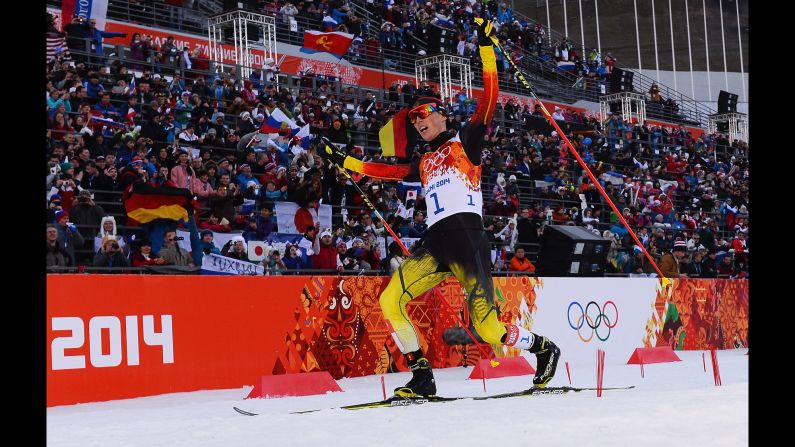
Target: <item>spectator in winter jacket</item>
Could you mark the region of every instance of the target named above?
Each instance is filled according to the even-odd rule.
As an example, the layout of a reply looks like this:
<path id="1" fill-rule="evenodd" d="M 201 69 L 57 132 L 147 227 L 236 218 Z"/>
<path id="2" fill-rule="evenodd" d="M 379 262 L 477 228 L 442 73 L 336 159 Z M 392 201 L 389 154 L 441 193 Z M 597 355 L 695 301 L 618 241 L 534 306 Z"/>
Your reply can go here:
<path id="1" fill-rule="evenodd" d="M 77 262 L 75 255 L 75 248 L 84 246 L 85 240 L 74 224 L 69 221 L 70 216 L 67 211 L 60 210 L 55 213 L 56 225 L 58 233 L 58 241 L 63 251 L 67 253 L 75 266 Z"/>
<path id="2" fill-rule="evenodd" d="M 242 236 L 235 236 L 232 240 L 232 244 L 227 252 L 223 256 L 230 258 L 248 262 L 248 257 L 246 243 Z"/>
<path id="3" fill-rule="evenodd" d="M 195 177 L 195 173 L 189 162 L 190 157 L 185 150 L 180 149 L 178 152 L 178 157 L 177 164 L 171 169 L 170 178 L 177 188 L 190 188 L 192 183 L 192 178 Z"/>
<path id="4" fill-rule="evenodd" d="M 58 230 L 54 224 L 48 224 L 46 234 L 46 266 L 66 267 L 72 263 L 68 253 L 64 249 L 58 240 Z"/>
<path id="5" fill-rule="evenodd" d="M 75 224 L 83 226 L 89 226 L 95 228 L 99 228 L 105 213 L 102 207 L 98 205 L 93 201 L 91 192 L 86 189 L 82 189 L 73 203 L 71 210 L 71 219 Z M 93 234 L 93 230 L 87 230 L 89 234 Z"/>
<path id="6" fill-rule="evenodd" d="M 157 255 L 161 257 L 170 265 L 195 267 L 193 260 L 187 251 L 180 247 L 176 240 L 176 232 L 172 230 L 169 230 L 165 232 L 163 245 Z"/>
<path id="7" fill-rule="evenodd" d="M 107 236 L 103 238 L 101 251 L 95 255 L 93 262 L 94 267 L 130 267 L 129 261 L 123 256 L 121 248 L 115 238 L 111 236 Z M 107 273 L 121 273 L 117 271 L 111 271 Z"/>
<path id="8" fill-rule="evenodd" d="M 717 278 L 717 259 L 716 261 L 717 251 L 713 248 L 708 250 L 707 256 L 702 261 L 702 271 L 701 278 Z"/>
<path id="9" fill-rule="evenodd" d="M 101 221 L 99 232 L 95 237 L 94 242 L 94 248 L 95 252 L 100 252 L 102 241 L 105 237 L 112 237 L 116 239 L 120 246 L 125 257 L 129 254 L 129 247 L 126 245 L 124 237 L 118 234 L 114 216 L 104 216 Z"/>
<path id="10" fill-rule="evenodd" d="M 256 236 L 255 240 L 265 240 L 272 232 L 276 232 L 276 221 L 272 214 L 272 205 L 268 204 L 263 204 L 258 215 L 255 216 L 256 226 Z"/>
<path id="11" fill-rule="evenodd" d="M 137 247 L 131 255 L 131 265 L 134 267 L 150 265 L 163 265 L 167 263 L 163 258 L 155 256 L 152 252 L 152 243 L 147 239 L 143 239 L 133 244 L 133 245 Z"/>
<path id="12" fill-rule="evenodd" d="M 682 259 L 686 254 L 687 250 L 687 244 L 683 241 L 675 241 L 673 248 L 669 253 L 664 253 L 659 262 L 658 265 L 663 275 L 667 278 L 672 278 L 687 277 L 687 274 L 680 272 L 679 266 Z"/>
<path id="13" fill-rule="evenodd" d="M 88 19 L 88 25 L 87 36 L 91 38 L 92 40 L 91 46 L 93 51 L 97 54 L 101 55 L 104 53 L 103 46 L 103 38 L 110 37 L 126 37 L 127 33 L 115 32 L 108 32 L 100 30 L 96 28 L 96 19 Z"/>
<path id="14" fill-rule="evenodd" d="M 525 251 L 523 247 L 518 247 L 513 258 L 511 260 L 509 266 L 509 271 L 526 272 L 535 272 L 535 267 L 525 256 Z"/>
<path id="15" fill-rule="evenodd" d="M 299 247 L 296 245 L 288 245 L 286 248 L 286 252 L 284 258 L 283 256 L 282 261 L 285 266 L 287 270 L 297 270 L 305 268 L 311 268 L 302 258 L 299 252 Z"/>
<path id="16" fill-rule="evenodd" d="M 313 249 L 315 254 L 312 258 L 313 265 L 315 269 L 336 270 L 341 273 L 344 269 L 341 261 L 337 253 L 336 247 L 333 244 L 331 229 L 324 229 L 320 234 L 320 238 L 316 238 Z"/>

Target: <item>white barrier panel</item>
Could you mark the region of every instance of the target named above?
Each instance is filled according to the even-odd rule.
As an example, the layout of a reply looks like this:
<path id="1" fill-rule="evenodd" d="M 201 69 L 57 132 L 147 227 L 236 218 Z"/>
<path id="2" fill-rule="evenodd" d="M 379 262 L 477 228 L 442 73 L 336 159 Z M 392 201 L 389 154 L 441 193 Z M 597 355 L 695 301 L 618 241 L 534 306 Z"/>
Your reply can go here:
<path id="1" fill-rule="evenodd" d="M 603 278 L 543 278 L 543 287 L 537 287 L 535 320 L 531 331 L 546 336 L 559 346 L 562 352 L 559 368 L 564 366 L 563 361 L 596 363 L 596 350 L 600 348 L 606 352 L 606 363 L 625 363 L 635 348 L 644 346 L 643 341 L 647 334 L 646 327 L 655 310 L 654 305 L 659 287 L 659 280 L 648 278 L 622 278 L 620 282 L 607 280 Z"/>

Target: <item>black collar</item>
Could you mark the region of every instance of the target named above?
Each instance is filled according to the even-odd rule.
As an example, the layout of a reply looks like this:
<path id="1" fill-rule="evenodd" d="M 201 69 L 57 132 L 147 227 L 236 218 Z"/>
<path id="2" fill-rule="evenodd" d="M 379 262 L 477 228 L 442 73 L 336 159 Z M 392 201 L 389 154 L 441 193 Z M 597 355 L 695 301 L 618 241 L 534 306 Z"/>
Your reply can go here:
<path id="1" fill-rule="evenodd" d="M 454 136 L 455 136 L 455 132 L 450 130 L 446 130 L 441 133 L 435 138 L 427 143 L 430 145 L 431 149 L 435 151 L 437 149 L 443 145 L 447 141 Z"/>

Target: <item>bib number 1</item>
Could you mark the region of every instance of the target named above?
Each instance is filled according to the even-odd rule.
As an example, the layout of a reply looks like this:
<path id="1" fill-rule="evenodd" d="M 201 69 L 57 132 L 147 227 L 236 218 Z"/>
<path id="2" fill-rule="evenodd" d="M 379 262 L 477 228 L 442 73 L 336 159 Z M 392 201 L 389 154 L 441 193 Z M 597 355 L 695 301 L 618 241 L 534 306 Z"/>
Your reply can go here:
<path id="1" fill-rule="evenodd" d="M 435 215 L 440 213 L 446 210 L 442 207 L 440 207 L 437 195 L 437 193 L 433 193 L 428 196 L 432 198 L 433 198 L 435 208 L 434 213 Z"/>

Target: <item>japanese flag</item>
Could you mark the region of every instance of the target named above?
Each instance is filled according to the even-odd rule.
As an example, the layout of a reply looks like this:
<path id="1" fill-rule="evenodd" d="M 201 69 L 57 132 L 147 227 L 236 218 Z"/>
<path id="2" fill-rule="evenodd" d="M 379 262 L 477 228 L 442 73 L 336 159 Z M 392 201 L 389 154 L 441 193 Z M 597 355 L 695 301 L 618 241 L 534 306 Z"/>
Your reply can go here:
<path id="1" fill-rule="evenodd" d="M 248 242 L 247 247 L 247 251 L 249 260 L 254 261 L 261 261 L 267 258 L 268 254 L 268 248 L 265 242 L 261 241 L 256 241 L 252 240 Z"/>

